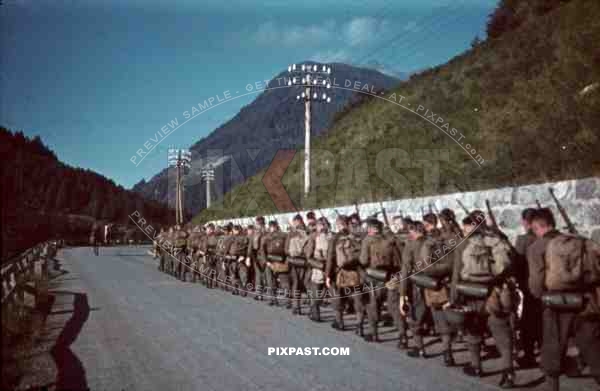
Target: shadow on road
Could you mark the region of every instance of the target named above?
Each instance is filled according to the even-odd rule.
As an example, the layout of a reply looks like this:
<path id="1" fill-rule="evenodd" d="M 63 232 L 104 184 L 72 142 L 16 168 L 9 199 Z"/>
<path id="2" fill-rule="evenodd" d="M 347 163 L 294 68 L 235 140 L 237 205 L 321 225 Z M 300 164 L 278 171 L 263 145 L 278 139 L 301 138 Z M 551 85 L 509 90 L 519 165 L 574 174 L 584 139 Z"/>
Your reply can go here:
<path id="1" fill-rule="evenodd" d="M 55 292 L 58 294 L 72 294 L 74 297 L 72 317 L 67 321 L 54 346 L 51 350 L 51 354 L 55 362 L 58 372 L 56 380 L 56 389 L 61 390 L 89 390 L 87 383 L 85 370 L 79 358 L 71 351 L 70 346 L 74 342 L 81 331 L 85 322 L 89 319 L 90 308 L 86 294 L 71 292 Z"/>

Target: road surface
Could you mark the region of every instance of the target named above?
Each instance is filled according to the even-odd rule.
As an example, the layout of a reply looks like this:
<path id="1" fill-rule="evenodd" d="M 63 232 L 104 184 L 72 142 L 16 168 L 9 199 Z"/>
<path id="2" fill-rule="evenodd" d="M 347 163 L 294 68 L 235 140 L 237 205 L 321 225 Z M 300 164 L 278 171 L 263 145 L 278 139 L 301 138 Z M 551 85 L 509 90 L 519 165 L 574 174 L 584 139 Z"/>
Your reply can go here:
<path id="1" fill-rule="evenodd" d="M 58 255 L 64 274 L 53 280 L 54 305 L 46 323 L 48 352 L 40 353 L 34 368 L 44 368 L 56 388 L 103 390 L 296 390 L 300 391 L 315 390 L 454 390 L 497 389 L 498 374 L 480 380 L 466 377 L 459 368 L 446 368 L 441 365 L 441 357 L 419 360 L 411 359 L 395 348 L 396 334 L 385 328 L 381 337 L 388 341 L 380 344 L 368 344 L 349 331 L 341 332 L 330 329 L 330 322 L 315 324 L 304 316 L 295 316 L 282 308 L 275 308 L 219 290 L 209 290 L 199 284 L 184 283 L 157 270 L 155 261 L 147 255 L 148 247 L 113 247 L 100 249 L 100 256 L 94 257 L 90 248 L 64 249 Z M 347 347 L 351 353 L 347 356 L 282 356 L 268 355 L 268 347 Z M 518 373 L 517 383 L 537 385 L 542 378 L 538 369 Z M 589 379 L 564 379 L 564 389 L 591 390 L 593 382 Z M 483 369 L 493 373 L 494 360 L 486 360 Z M 457 360 L 461 364 L 466 363 L 466 353 L 458 353 Z M 324 319 L 331 320 L 334 314 L 325 308 Z M 458 345 L 457 350 L 465 352 L 464 346 Z"/>

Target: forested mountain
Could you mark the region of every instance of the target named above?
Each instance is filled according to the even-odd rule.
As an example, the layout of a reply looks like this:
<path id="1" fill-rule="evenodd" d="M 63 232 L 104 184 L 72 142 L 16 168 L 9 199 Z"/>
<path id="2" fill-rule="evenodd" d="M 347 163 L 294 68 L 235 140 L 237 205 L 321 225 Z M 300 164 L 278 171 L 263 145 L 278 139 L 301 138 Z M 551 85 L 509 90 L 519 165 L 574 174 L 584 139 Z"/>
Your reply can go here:
<path id="1" fill-rule="evenodd" d="M 94 222 L 110 222 L 126 225 L 131 223 L 128 216 L 137 210 L 150 221 L 157 225 L 166 224 L 173 213 L 157 202 L 145 200 L 142 196 L 117 185 L 111 180 L 92 171 L 71 167 L 60 162 L 55 154 L 45 146 L 39 137 L 28 138 L 21 132 L 13 132 L 0 126 L 0 155 L 2 159 L 1 180 L 2 254 L 3 258 L 9 253 L 23 249 L 37 242 L 53 237 L 86 239 Z"/>
<path id="2" fill-rule="evenodd" d="M 472 48 L 443 64 L 413 75 L 385 94 L 385 99 L 371 99 L 346 110 L 311 147 L 331 152 L 326 155 L 316 155 L 311 158 L 315 185 L 309 200 L 302 198 L 303 174 L 303 155 L 298 153 L 286 171 L 282 182 L 296 207 L 320 207 L 371 201 L 403 198 L 600 175 L 600 45 L 600 2 L 595 0 L 502 0 L 489 18 L 487 26 L 488 37 L 484 40 L 473 39 Z M 246 215 L 275 213 L 277 208 L 262 182 L 263 170 L 225 196 L 224 203 L 202 212 L 196 222 Z M 403 107 L 397 106 L 401 95 Z"/>
<path id="3" fill-rule="evenodd" d="M 218 197 L 268 165 L 279 149 L 296 148 L 304 143 L 304 105 L 296 100 L 296 96 L 301 93 L 301 87 L 286 88 L 283 80 L 290 75 L 285 71 L 275 76 L 264 91 L 250 104 L 242 108 L 236 116 L 190 147 L 193 158 L 196 162 L 210 154 L 209 160 L 214 161 L 221 156 L 234 158 L 235 163 L 232 167 L 231 160 L 223 158 L 218 165 L 213 195 Z M 374 70 L 350 66 L 335 62 L 332 66 L 331 82 L 340 87 L 328 90 L 332 98 L 332 103 L 313 103 L 312 118 L 312 134 L 320 135 L 327 130 L 340 113 L 350 109 L 364 100 L 366 95 L 360 93 L 360 89 L 367 85 L 367 91 L 378 92 L 388 89 L 398 84 L 400 80 Z M 174 173 L 166 169 L 148 181 L 143 181 L 135 185 L 133 189 L 148 198 L 166 202 L 174 199 L 172 194 L 174 187 L 168 185 L 169 179 Z M 197 212 L 206 205 L 204 185 L 200 180 L 201 168 L 193 163 L 194 168 L 186 179 L 186 208 L 192 212 Z"/>

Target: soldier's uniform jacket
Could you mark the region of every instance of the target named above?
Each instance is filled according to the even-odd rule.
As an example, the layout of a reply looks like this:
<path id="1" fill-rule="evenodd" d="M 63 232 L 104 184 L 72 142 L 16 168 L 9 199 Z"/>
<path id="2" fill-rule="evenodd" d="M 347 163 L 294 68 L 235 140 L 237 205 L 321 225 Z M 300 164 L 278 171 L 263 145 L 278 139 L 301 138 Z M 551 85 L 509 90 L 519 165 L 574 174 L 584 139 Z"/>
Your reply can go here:
<path id="1" fill-rule="evenodd" d="M 332 236 L 330 233 L 323 233 L 321 234 L 315 231 L 310 234 L 310 238 L 305 247 L 305 257 L 308 259 L 314 259 L 321 262 L 323 266 L 321 270 L 326 266 L 327 258 L 331 244 L 331 240 Z M 317 251 L 316 247 L 317 243 L 317 238 L 320 235 L 325 235 L 329 236 L 329 241 L 327 249 L 327 253 L 321 253 L 321 251 Z"/>
<path id="2" fill-rule="evenodd" d="M 258 226 L 255 230 L 254 234 L 249 237 L 249 243 L 247 249 L 247 255 L 251 260 L 253 262 L 258 262 L 262 269 L 265 264 L 264 259 L 265 255 L 262 251 L 262 241 L 266 234 L 267 233 L 265 227 Z"/>
<path id="3" fill-rule="evenodd" d="M 528 286 L 529 290 L 534 297 L 539 298 L 541 297 L 545 290 L 544 284 L 545 280 L 545 255 L 547 244 L 554 238 L 560 234 L 560 232 L 556 230 L 548 231 L 543 237 L 536 239 L 526 250 L 529 274 L 528 275 Z"/>
<path id="4" fill-rule="evenodd" d="M 228 242 L 227 253 L 231 257 L 230 259 L 237 259 L 241 257 L 245 257 L 248 251 L 249 245 L 249 240 L 248 236 L 240 234 L 241 235 L 233 235 L 231 240 Z"/>
<path id="5" fill-rule="evenodd" d="M 407 241 L 402 254 L 402 262 L 400 280 L 400 292 L 399 292 L 401 296 L 407 296 L 408 287 L 409 281 L 409 277 L 413 272 L 416 268 L 416 265 L 419 260 L 418 258 L 422 247 L 425 240 L 425 236 L 415 240 L 407 240 Z"/>
<path id="6" fill-rule="evenodd" d="M 177 248 L 185 248 L 187 243 L 188 234 L 185 230 L 174 231 L 174 246 Z"/>
<path id="7" fill-rule="evenodd" d="M 337 270 L 336 250 L 335 249 L 337 242 L 340 237 L 346 236 L 350 234 L 349 230 L 346 229 L 341 231 L 334 234 L 328 247 L 328 251 L 326 260 L 325 271 L 325 275 L 332 280 L 335 280 L 335 277 Z"/>
<path id="8" fill-rule="evenodd" d="M 377 234 L 372 236 L 367 236 L 362 240 L 362 244 L 361 249 L 359 260 L 360 264 L 365 268 L 372 266 L 372 251 L 371 247 L 373 243 L 380 240 L 385 239 L 384 234 Z M 391 269 L 395 271 L 401 269 L 401 260 L 402 258 L 394 239 L 391 242 L 392 246 L 385 250 L 390 252 L 386 255 L 391 257 L 392 264 Z"/>
<path id="9" fill-rule="evenodd" d="M 290 256 L 290 244 L 292 240 L 292 239 L 296 238 L 300 236 L 306 236 L 311 234 L 306 226 L 301 226 L 299 227 L 291 230 L 287 235 L 285 246 L 286 255 Z M 305 246 L 302 252 L 303 256 L 307 257 L 306 256 L 306 244 L 305 242 Z"/>
<path id="10" fill-rule="evenodd" d="M 527 289 L 528 285 L 528 277 L 529 273 L 528 271 L 527 250 L 537 239 L 534 233 L 530 230 L 524 234 L 518 235 L 515 241 L 516 258 L 514 268 L 514 272 L 520 287 L 523 289 Z"/>
<path id="11" fill-rule="evenodd" d="M 263 254 L 266 259 L 270 254 L 269 254 L 268 250 L 267 250 L 275 234 L 276 235 L 288 235 L 285 233 L 280 231 L 277 231 L 273 232 L 269 232 L 264 235 L 261 239 L 261 241 L 260 245 L 261 245 L 259 253 L 259 258 L 260 260 L 260 255 Z M 269 260 L 265 259 L 265 263 Z"/>
<path id="12" fill-rule="evenodd" d="M 217 243 L 218 237 L 213 232 L 212 234 L 208 234 L 204 235 L 200 244 L 199 248 L 202 253 L 211 255 L 214 254 Z"/>

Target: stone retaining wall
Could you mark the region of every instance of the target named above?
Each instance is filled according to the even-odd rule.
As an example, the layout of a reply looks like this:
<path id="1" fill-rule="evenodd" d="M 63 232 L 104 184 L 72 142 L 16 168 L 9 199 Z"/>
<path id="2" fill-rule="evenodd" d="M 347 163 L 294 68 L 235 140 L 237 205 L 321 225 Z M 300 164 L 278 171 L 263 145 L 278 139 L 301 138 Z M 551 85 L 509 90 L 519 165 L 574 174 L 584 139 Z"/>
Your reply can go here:
<path id="1" fill-rule="evenodd" d="M 395 215 L 407 215 L 416 219 L 421 217 L 421 208 L 428 212 L 429 204 L 435 205 L 438 210 L 448 207 L 455 211 L 459 222 L 466 215 L 456 201 L 458 199 L 470 210 L 478 208 L 485 211 L 485 200 L 489 199 L 498 223 L 506 234 L 512 238 L 521 233 L 520 222 L 520 214 L 523 209 L 529 207 L 536 207 L 536 199 L 544 206 L 552 207 L 560 229 L 564 229 L 565 223 L 560 216 L 548 190 L 552 186 L 556 195 L 581 234 L 589 237 L 600 238 L 600 177 L 586 178 L 540 184 L 452 194 L 418 198 L 387 201 L 381 202 L 390 218 Z M 378 202 L 359 204 L 361 217 L 372 215 L 381 210 Z M 297 213 L 284 213 L 265 217 L 269 220 L 276 219 L 285 230 L 289 221 Z M 213 222 L 218 225 L 224 225 L 230 222 L 247 225 L 253 223 L 254 217 L 223 220 Z M 340 214 L 350 214 L 354 212 L 354 205 L 335 207 Z M 336 216 L 334 208 L 320 210 L 332 223 Z M 304 216 L 306 211 L 301 212 Z M 380 219 L 384 218 L 379 214 Z"/>

